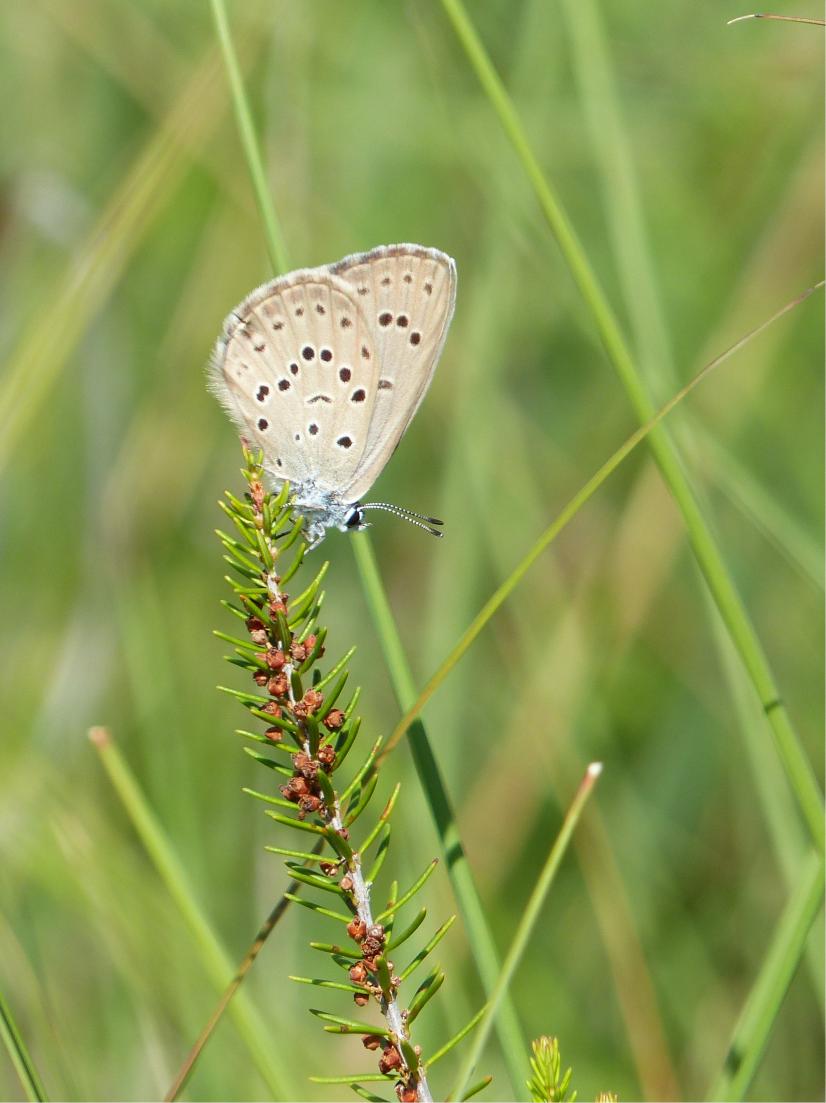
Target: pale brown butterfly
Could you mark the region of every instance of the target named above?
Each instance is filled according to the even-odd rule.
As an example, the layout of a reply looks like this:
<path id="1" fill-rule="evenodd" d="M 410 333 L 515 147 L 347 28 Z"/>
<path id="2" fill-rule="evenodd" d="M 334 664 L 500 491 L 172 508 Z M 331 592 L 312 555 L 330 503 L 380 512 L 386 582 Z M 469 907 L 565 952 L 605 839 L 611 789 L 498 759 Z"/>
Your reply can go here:
<path id="1" fill-rule="evenodd" d="M 311 546 L 318 545 L 331 526 L 344 531 L 366 528 L 365 510 L 386 509 L 438 536 L 440 521 L 391 504 L 361 502 L 395 450 L 430 385 L 453 315 L 456 287 L 456 262 L 439 250 L 411 244 L 381 246 L 322 267 L 294 271 L 257 288 L 227 316 L 210 364 L 210 386 L 243 436 L 262 451 L 264 468 L 275 490 L 289 480 L 297 512 L 304 516 Z"/>

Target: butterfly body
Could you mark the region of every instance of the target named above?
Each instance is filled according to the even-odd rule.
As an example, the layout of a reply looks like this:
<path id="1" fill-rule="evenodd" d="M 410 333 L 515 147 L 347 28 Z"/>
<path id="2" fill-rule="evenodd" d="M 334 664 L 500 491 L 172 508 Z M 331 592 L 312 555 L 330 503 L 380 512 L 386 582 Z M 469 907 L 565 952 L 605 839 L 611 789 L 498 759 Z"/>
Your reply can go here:
<path id="1" fill-rule="evenodd" d="M 331 526 L 345 531 L 365 526 L 360 500 L 378 476 L 406 430 L 429 385 L 447 333 L 455 301 L 456 271 L 453 260 L 438 250 L 404 243 L 346 257 L 335 264 L 293 272 L 260 286 L 227 316 L 210 367 L 210 385 L 244 437 L 263 451 L 265 471 L 275 489 L 289 481 L 297 510 L 305 517 L 308 537 L 316 545 Z"/>

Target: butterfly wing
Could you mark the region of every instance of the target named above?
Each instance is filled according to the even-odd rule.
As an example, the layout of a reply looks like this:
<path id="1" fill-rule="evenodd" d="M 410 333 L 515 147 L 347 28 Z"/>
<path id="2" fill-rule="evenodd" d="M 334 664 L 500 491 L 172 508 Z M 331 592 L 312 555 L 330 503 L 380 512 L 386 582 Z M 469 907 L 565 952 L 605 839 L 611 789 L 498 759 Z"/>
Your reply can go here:
<path id="1" fill-rule="evenodd" d="M 339 493 L 353 481 L 366 449 L 377 392 L 379 360 L 367 321 L 349 284 L 325 268 L 300 270 L 256 288 L 227 318 L 213 356 L 210 373 L 211 386 L 243 436 L 263 450 L 265 468 L 275 480 L 288 480 L 295 486 L 311 482 L 317 487 Z"/>
<path id="2" fill-rule="evenodd" d="M 456 269 L 454 261 L 442 252 L 416 245 L 401 244 L 379 247 L 367 253 L 347 257 L 330 267 L 330 272 L 350 284 L 369 326 L 378 358 L 375 400 L 371 414 L 366 445 L 350 483 L 342 491 L 346 501 L 356 501 L 366 493 L 393 453 L 427 391 L 444 344 L 454 308 L 456 287 Z"/>

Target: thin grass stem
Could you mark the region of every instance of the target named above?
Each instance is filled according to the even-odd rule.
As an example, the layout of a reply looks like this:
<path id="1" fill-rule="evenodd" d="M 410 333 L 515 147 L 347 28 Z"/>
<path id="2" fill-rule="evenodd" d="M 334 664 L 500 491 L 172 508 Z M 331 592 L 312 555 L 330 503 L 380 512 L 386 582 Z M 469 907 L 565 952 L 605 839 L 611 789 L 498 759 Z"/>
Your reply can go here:
<path id="1" fill-rule="evenodd" d="M 804 819 L 818 849 L 824 850 L 823 798 L 810 763 L 789 716 L 760 641 L 727 568 L 712 531 L 706 522 L 672 439 L 660 427 L 652 426 L 649 436 L 650 446 L 664 479 L 684 519 L 691 546 L 728 631 L 769 720 L 777 750 Z M 543 172 L 517 112 L 461 0 L 442 0 L 442 5 L 536 195 L 540 207 L 594 323 L 605 350 L 641 422 L 651 423 L 654 407 L 612 309 L 574 229 Z"/>
<path id="2" fill-rule="evenodd" d="M 229 25 L 224 0 L 210 0 L 217 35 L 225 62 L 239 134 L 265 235 L 265 240 L 270 261 L 276 273 L 284 273 L 291 267 L 286 243 L 276 211 L 271 199 L 267 178 L 250 106 Z"/>
<path id="3" fill-rule="evenodd" d="M 48 1100 L 45 1090 L 8 1004 L 0 991 L 0 1036 L 27 1096 L 34 1103 Z"/>
<path id="4" fill-rule="evenodd" d="M 424 726 L 418 717 L 409 729 L 411 751 L 419 779 L 433 815 L 445 859 L 446 867 L 467 933 L 468 939 L 486 995 L 493 991 L 501 970 L 497 951 L 461 839 L 451 802 Z M 408 711 L 416 698 L 416 690 L 378 569 L 372 545 L 365 532 L 353 535 L 352 545 L 369 609 L 376 628 L 400 708 Z M 496 1025 L 513 1091 L 520 1092 L 527 1049 L 514 1005 L 505 993 Z"/>
<path id="5" fill-rule="evenodd" d="M 419 723 L 419 736 L 414 754 L 420 779 L 430 802 L 445 852 L 448 870 L 468 928 L 468 934 L 484 984 L 492 985 L 498 972 L 496 951 L 459 837 L 452 810 L 423 726 Z M 228 69 L 237 119 L 257 199 L 267 233 L 269 253 L 276 269 L 286 269 L 289 264 L 264 173 L 263 164 L 246 94 L 237 64 L 223 0 L 212 0 L 212 8 Z M 361 572 L 369 607 L 380 619 L 379 635 L 387 664 L 402 708 L 408 708 L 417 695 L 401 643 L 366 536 L 362 534 L 357 544 L 356 556 L 361 565 L 366 554 L 372 567 Z M 521 1059 L 526 1049 L 514 1010 L 506 1000 L 498 1024 L 506 1059 L 516 1090 L 521 1078 Z"/>
<path id="6" fill-rule="evenodd" d="M 202 1052 L 232 999 L 252 966 L 270 934 L 288 908 L 291 902 L 283 895 L 261 926 L 229 985 L 224 990 L 209 1019 L 199 1035 L 178 1072 L 175 1079 L 164 1097 L 164 1103 L 171 1103 L 176 1100 L 187 1083 Z M 324 841 L 319 839 L 314 848 L 312 854 L 304 855 L 297 852 L 283 851 L 304 857 L 307 865 L 314 862 L 323 849 Z M 286 892 L 295 893 L 301 889 L 294 879 L 288 886 Z"/>
<path id="7" fill-rule="evenodd" d="M 210 980 L 222 991 L 232 982 L 234 971 L 231 961 L 198 905 L 182 866 L 122 755 L 105 728 L 93 728 L 88 735 L 98 752 L 101 762 L 143 845 L 191 933 L 196 948 Z M 230 1007 L 235 1025 L 265 1083 L 276 1098 L 295 1097 L 290 1077 L 274 1056 L 275 1051 L 272 1034 L 245 993 L 239 992 Z"/>
<path id="8" fill-rule="evenodd" d="M 400 720 L 378 758 L 378 764 L 391 752 L 418 717 L 426 704 L 492 617 L 505 602 L 539 556 L 557 537 L 621 463 L 678 404 L 713 371 L 767 328 L 825 285 L 822 281 L 786 304 L 767 320 L 703 367 L 698 374 L 666 403 L 647 424 L 636 430 L 626 440 L 568 502 L 509 575 L 488 600 Z"/>
<path id="9" fill-rule="evenodd" d="M 464 1098 L 464 1093 L 495 1021 L 498 1009 L 526 949 L 561 861 L 570 843 L 573 833 L 602 769 L 601 763 L 592 763 L 587 769 L 533 889 L 502 965 L 497 982 L 490 995 L 478 1028 L 463 1062 L 450 1097 L 454 1099 Z"/>
<path id="10" fill-rule="evenodd" d="M 742 1100 L 745 1096 L 762 1058 L 773 1026 L 804 951 L 809 932 L 823 905 L 824 889 L 824 868 L 822 855 L 811 853 L 797 888 L 788 901 L 760 970 L 734 1029 L 721 1072 L 707 1098 L 717 1101 Z"/>

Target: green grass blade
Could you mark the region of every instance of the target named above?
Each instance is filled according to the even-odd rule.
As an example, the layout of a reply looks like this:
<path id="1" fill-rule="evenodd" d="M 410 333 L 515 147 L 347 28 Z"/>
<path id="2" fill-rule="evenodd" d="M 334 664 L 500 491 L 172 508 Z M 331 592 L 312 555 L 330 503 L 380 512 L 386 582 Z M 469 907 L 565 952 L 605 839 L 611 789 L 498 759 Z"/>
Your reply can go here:
<path id="1" fill-rule="evenodd" d="M 814 773 L 789 716 L 765 654 L 712 533 L 704 517 L 672 440 L 659 426 L 650 431 L 649 443 L 664 479 L 683 517 L 695 556 L 755 690 L 770 721 L 779 757 L 816 846 L 824 851 L 823 799 Z M 441 1 L 473 68 L 535 192 L 538 203 L 596 327 L 605 350 L 641 422 L 650 422 L 655 410 L 610 305 L 571 224 L 541 168 L 517 112 L 476 31 L 461 0 Z"/>
<path id="2" fill-rule="evenodd" d="M 544 531 L 523 558 L 488 600 L 408 709 L 386 743 L 379 760 L 389 753 L 415 721 L 426 703 L 466 652 L 488 622 L 515 589 L 541 554 L 557 537 L 621 463 L 685 397 L 711 373 L 763 331 L 823 286 L 822 281 L 786 304 L 767 320 L 707 364 L 646 423 L 634 432 L 626 440 L 569 501 L 553 521 Z"/>
<path id="3" fill-rule="evenodd" d="M 128 170 L 65 272 L 55 285 L 43 290 L 44 300 L 49 302 L 49 324 L 44 326 L 42 314 L 36 314 L 9 355 L 0 382 L 0 418 L 4 427 L 0 440 L 0 470 L 8 463 L 48 397 L 87 329 L 111 295 L 132 256 L 182 178 L 188 163 L 187 154 L 198 148 L 220 117 L 222 93 L 215 81 L 218 57 L 209 52 L 197 67 L 157 129 Z"/>
<path id="4" fill-rule="evenodd" d="M 495 1021 L 498 1008 L 527 946 L 561 861 L 571 840 L 573 833 L 602 769 L 601 764 L 592 763 L 588 768 L 544 864 L 524 911 L 481 1020 L 450 1095 L 457 1099 L 463 1098 L 465 1090 Z"/>
<path id="5" fill-rule="evenodd" d="M 271 199 L 266 174 L 249 103 L 244 87 L 243 80 L 228 22 L 224 0 L 211 0 L 212 13 L 227 72 L 238 129 L 265 234 L 265 239 L 270 260 L 275 272 L 285 272 L 291 267 L 285 239 Z"/>
<path id="6" fill-rule="evenodd" d="M 722 1072 L 712 1087 L 709 1098 L 716 1101 L 740 1100 L 744 1098 L 762 1058 L 772 1029 L 805 948 L 808 934 L 822 907 L 824 894 L 824 867 L 821 855 L 811 854 L 806 864 L 797 889 L 788 902 L 758 976 L 742 1010 L 729 1045 Z"/>
<path id="7" fill-rule="evenodd" d="M 17 1074 L 29 1100 L 36 1101 L 44 1101 L 48 1099 L 38 1074 L 29 1054 L 21 1033 L 18 1028 L 8 1005 L 1 991 L 0 994 L 0 1035 Z"/>
<path id="8" fill-rule="evenodd" d="M 469 943 L 486 993 L 493 991 L 500 973 L 498 954 L 462 843 L 451 802 L 424 726 L 417 718 L 410 727 L 409 740 L 414 763 L 425 795 L 430 806 L 442 847 L 446 866 L 467 933 Z M 351 542 L 371 615 L 374 621 L 395 693 L 401 709 L 408 710 L 416 700 L 416 690 L 382 582 L 371 543 L 366 533 L 354 534 Z M 521 1092 L 524 1058 L 527 1048 L 514 1006 L 505 994 L 497 1021 L 497 1031 L 514 1092 Z"/>
<path id="9" fill-rule="evenodd" d="M 183 868 L 122 755 L 105 729 L 93 728 L 90 736 L 108 776 L 157 872 L 166 886 L 193 937 L 193 941 L 209 978 L 222 993 L 233 980 L 236 970 L 198 905 Z M 278 1098 L 293 1097 L 295 1093 L 290 1076 L 277 1060 L 274 1033 L 268 1028 L 244 992 L 237 992 L 228 1008 L 238 1031 L 269 1090 Z"/>

